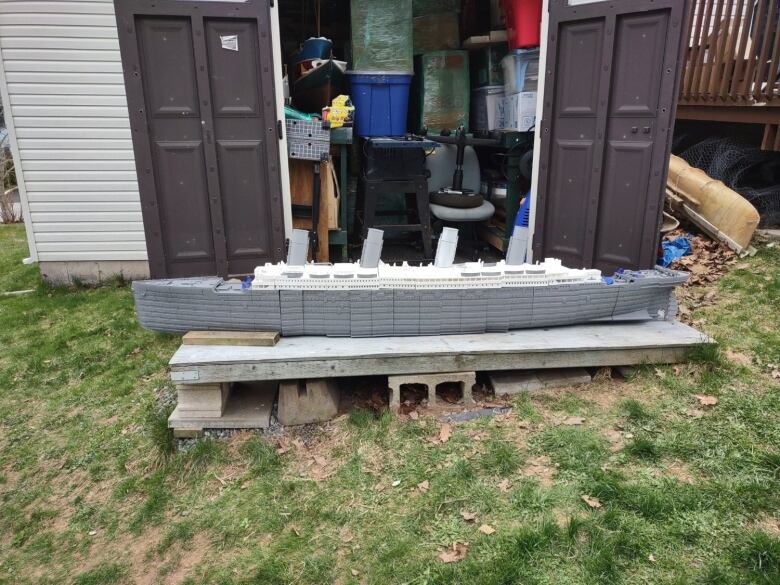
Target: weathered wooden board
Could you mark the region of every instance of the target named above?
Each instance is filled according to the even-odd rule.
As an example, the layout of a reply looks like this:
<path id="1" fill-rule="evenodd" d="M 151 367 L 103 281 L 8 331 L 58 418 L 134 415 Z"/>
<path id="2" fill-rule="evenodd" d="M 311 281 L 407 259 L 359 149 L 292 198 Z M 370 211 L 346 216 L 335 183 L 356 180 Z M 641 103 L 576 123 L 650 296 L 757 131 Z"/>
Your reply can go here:
<path id="1" fill-rule="evenodd" d="M 329 257 L 328 253 L 329 229 L 338 229 L 338 208 L 339 204 L 329 163 L 321 163 L 320 177 L 321 191 L 319 228 L 317 232 L 320 243 L 317 262 L 329 262 Z M 313 193 L 313 174 L 314 162 L 305 160 L 289 159 L 289 166 L 292 204 L 311 206 Z M 306 218 L 293 218 L 293 224 L 295 228 L 304 229 L 312 229 L 311 220 Z"/>
<path id="2" fill-rule="evenodd" d="M 184 335 L 182 339 L 182 345 L 223 346 L 259 346 L 272 347 L 276 345 L 280 337 L 280 333 L 275 331 L 259 332 L 212 331 L 191 331 Z"/>
<path id="3" fill-rule="evenodd" d="M 172 379 L 176 382 L 207 383 L 213 382 L 340 377 L 368 375 L 389 375 L 462 371 L 483 371 L 629 365 L 645 363 L 673 363 L 684 361 L 692 348 L 714 341 L 692 328 L 677 322 L 652 321 L 640 323 L 587 325 L 524 330 L 504 333 L 426 337 L 356 339 L 315 337 L 282 338 L 275 348 L 256 347 L 182 346 L 170 361 Z"/>

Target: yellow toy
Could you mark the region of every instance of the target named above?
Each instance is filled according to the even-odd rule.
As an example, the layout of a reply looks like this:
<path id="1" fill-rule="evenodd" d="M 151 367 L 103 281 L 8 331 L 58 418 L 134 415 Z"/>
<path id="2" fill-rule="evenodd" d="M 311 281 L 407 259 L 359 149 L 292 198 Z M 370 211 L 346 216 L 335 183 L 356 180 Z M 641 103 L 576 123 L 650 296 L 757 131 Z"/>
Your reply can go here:
<path id="1" fill-rule="evenodd" d="M 355 109 L 348 95 L 340 95 L 332 101 L 331 106 L 323 108 L 323 120 L 329 123 L 331 129 L 338 128 L 346 125 L 350 127 L 353 123 L 353 118 Z"/>

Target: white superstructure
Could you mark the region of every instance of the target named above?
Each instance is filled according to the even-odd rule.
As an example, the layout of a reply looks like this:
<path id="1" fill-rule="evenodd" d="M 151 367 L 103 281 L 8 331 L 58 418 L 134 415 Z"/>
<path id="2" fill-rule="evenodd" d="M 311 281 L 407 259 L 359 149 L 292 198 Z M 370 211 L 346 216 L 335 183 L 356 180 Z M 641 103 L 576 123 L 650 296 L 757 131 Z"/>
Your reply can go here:
<path id="1" fill-rule="evenodd" d="M 347 263 L 328 265 L 310 263 L 303 266 L 291 266 L 285 263 L 267 264 L 256 269 L 252 288 L 269 290 L 348 290 L 371 289 L 463 289 L 517 287 L 535 287 L 565 284 L 602 284 L 601 271 L 589 269 L 572 269 L 562 266 L 561 261 L 556 259 L 548 259 L 538 264 L 507 265 L 504 261 L 495 263 L 473 262 L 441 268 L 431 264 L 420 266 L 411 266 L 406 263 L 398 265 L 379 263 L 378 268 L 364 268 L 358 263 Z"/>

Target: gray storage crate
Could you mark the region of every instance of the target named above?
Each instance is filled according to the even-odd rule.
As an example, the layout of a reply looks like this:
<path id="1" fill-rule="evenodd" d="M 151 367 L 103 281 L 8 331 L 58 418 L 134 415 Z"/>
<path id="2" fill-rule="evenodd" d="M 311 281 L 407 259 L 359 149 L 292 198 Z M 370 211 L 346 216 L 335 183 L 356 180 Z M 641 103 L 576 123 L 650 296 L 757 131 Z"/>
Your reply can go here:
<path id="1" fill-rule="evenodd" d="M 288 150 L 289 158 L 320 161 L 328 157 L 330 148 L 330 130 L 323 127 L 322 121 L 310 121 L 286 119 Z"/>

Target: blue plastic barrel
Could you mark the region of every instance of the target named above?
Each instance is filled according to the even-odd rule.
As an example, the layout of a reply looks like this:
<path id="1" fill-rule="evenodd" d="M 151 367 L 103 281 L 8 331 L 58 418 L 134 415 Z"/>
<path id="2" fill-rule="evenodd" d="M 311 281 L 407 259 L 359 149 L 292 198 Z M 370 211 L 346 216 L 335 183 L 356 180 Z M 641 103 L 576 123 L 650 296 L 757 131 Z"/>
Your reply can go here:
<path id="1" fill-rule="evenodd" d="M 360 137 L 402 136 L 406 134 L 409 90 L 413 75 L 409 73 L 389 72 L 369 72 L 353 71 L 347 73 L 350 83 L 350 96 L 355 109 L 355 132 Z"/>

